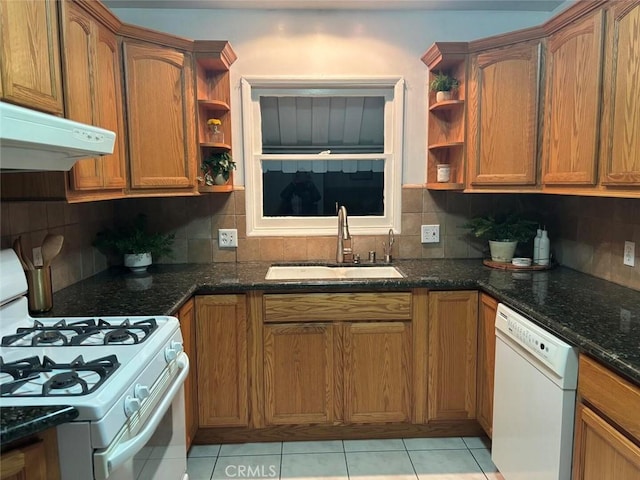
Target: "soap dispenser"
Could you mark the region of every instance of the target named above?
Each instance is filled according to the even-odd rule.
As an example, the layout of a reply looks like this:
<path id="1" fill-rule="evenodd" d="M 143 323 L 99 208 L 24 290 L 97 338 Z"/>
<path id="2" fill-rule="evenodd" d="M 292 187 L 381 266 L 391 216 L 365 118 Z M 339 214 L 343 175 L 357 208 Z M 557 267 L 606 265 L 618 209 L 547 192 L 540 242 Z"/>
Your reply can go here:
<path id="1" fill-rule="evenodd" d="M 540 242 L 542 235 L 542 229 L 538 228 L 537 231 L 536 235 L 534 239 L 533 260 L 533 264 L 538 264 L 540 259 Z"/>
<path id="2" fill-rule="evenodd" d="M 549 265 L 550 259 L 550 241 L 548 237 L 548 233 L 545 226 L 540 239 L 539 252 L 539 257 L 538 264 L 545 266 Z"/>

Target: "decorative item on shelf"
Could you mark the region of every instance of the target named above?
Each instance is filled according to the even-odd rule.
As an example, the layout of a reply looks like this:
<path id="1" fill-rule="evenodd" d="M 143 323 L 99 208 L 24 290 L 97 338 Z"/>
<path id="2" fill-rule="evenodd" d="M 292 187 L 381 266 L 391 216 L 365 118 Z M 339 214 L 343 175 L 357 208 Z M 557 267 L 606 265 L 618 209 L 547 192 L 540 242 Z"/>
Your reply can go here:
<path id="1" fill-rule="evenodd" d="M 121 225 L 114 229 L 108 229 L 98 232 L 93 245 L 102 251 L 108 251 L 123 255 L 125 266 L 129 267 L 134 273 L 144 273 L 149 265 L 151 265 L 153 259 L 158 260 L 162 255 L 171 256 L 173 252 L 171 248 L 176 234 L 148 233 L 146 228 L 147 220 L 145 214 L 138 214 L 133 222 Z"/>
<path id="2" fill-rule="evenodd" d="M 446 183 L 450 181 L 451 173 L 451 169 L 449 164 L 437 164 L 437 182 L 442 183 Z"/>
<path id="3" fill-rule="evenodd" d="M 439 102 L 452 99 L 452 92 L 456 90 L 459 86 L 459 81 L 455 78 L 446 74 L 441 71 L 439 71 L 434 74 L 435 75 L 430 84 L 430 90 L 436 92 L 436 101 Z"/>
<path id="4" fill-rule="evenodd" d="M 209 186 L 214 185 L 224 185 L 229 181 L 231 170 L 235 169 L 236 165 L 228 151 L 214 151 L 202 161 L 201 169 L 203 176 L 198 178 L 198 180 Z"/>
<path id="5" fill-rule="evenodd" d="M 475 217 L 463 225 L 462 228 L 470 229 L 470 233 L 475 237 L 489 241 L 491 256 L 492 261 L 507 263 L 511 264 L 518 242 L 525 242 L 530 240 L 535 234 L 537 226 L 537 222 L 523 219 L 518 213 L 511 213 L 510 214 L 497 216 L 490 215 Z"/>
<path id="6" fill-rule="evenodd" d="M 212 118 L 207 120 L 207 124 L 210 134 L 210 141 L 214 143 L 224 143 L 224 134 L 221 129 L 222 127 L 222 121 L 216 118 Z"/>

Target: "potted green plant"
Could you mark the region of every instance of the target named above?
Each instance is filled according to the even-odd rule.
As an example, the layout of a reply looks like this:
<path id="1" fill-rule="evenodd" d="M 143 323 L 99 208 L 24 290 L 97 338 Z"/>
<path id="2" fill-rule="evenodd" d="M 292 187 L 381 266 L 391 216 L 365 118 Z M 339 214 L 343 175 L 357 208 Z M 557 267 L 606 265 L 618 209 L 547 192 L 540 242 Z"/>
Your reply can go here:
<path id="1" fill-rule="evenodd" d="M 524 219 L 517 212 L 504 215 L 489 215 L 476 217 L 470 220 L 461 227 L 470 229 L 470 233 L 477 238 L 488 240 L 492 259 L 493 261 L 502 262 L 511 262 L 517 246 L 518 242 L 525 242 L 530 240 L 535 234 L 537 226 L 536 222 Z"/>
<path id="2" fill-rule="evenodd" d="M 113 229 L 108 229 L 98 232 L 92 245 L 103 251 L 110 251 L 124 256 L 124 264 L 136 273 L 143 273 L 155 258 L 156 262 L 163 255 L 169 256 L 173 253 L 171 247 L 175 238 L 175 234 L 148 233 L 147 228 L 147 219 L 145 214 L 139 214 L 132 222 L 121 225 Z"/>
<path id="3" fill-rule="evenodd" d="M 202 181 L 207 185 L 223 185 L 227 183 L 230 177 L 231 171 L 236 168 L 236 164 L 228 151 L 213 151 L 202 162 L 201 169 L 203 173 Z"/>
<path id="4" fill-rule="evenodd" d="M 452 95 L 452 91 L 457 89 L 459 86 L 459 81 L 455 78 L 441 71 L 435 73 L 430 85 L 430 90 L 436 92 L 436 101 L 439 102 L 446 100 L 450 100 Z"/>

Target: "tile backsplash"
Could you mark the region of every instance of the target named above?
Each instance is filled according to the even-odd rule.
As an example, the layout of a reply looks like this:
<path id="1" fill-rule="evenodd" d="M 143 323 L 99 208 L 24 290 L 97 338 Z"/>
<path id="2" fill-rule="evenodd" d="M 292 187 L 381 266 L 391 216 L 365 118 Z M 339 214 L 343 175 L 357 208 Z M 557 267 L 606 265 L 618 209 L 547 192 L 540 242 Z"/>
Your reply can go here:
<path id="1" fill-rule="evenodd" d="M 26 251 L 39 244 L 48 232 L 64 234 L 65 242 L 61 256 L 52 263 L 53 289 L 58 290 L 101 271 L 118 258 L 107 258 L 90 245 L 97 231 L 133 217 L 139 213 L 147 214 L 150 227 L 157 231 L 176 233 L 173 258 L 161 258 L 160 263 L 198 263 L 252 261 L 294 261 L 317 260 L 330 261 L 335 258 L 336 236 L 318 237 L 246 237 L 245 191 L 238 190 L 231 193 L 187 197 L 132 199 L 71 205 L 61 202 L 1 202 L 2 248 L 9 248 L 15 236 L 22 235 Z M 636 199 L 619 199 L 529 194 L 466 194 L 406 187 L 402 195 L 402 233 L 396 236 L 393 258 L 481 258 L 488 253 L 485 243 L 472 240 L 462 226 L 469 218 L 486 213 L 516 209 L 546 225 L 551 239 L 552 254 L 562 265 L 635 289 L 640 289 L 640 201 Z M 372 249 L 382 258 L 382 243 L 387 236 L 353 236 L 353 249 L 365 259 Z M 217 233 L 219 228 L 238 228 L 238 249 L 218 248 Z M 436 244 L 421 244 L 419 227 L 423 224 L 440 224 L 440 242 Z M 628 267 L 621 264 L 624 240 L 636 241 L 636 267 Z M 519 255 L 531 256 L 532 244 L 519 245 Z"/>
<path id="2" fill-rule="evenodd" d="M 53 260 L 51 265 L 53 290 L 56 291 L 93 275 L 107 268 L 107 257 L 91 246 L 96 233 L 100 230 L 112 225 L 115 218 L 115 205 L 111 202 L 99 202 L 83 204 L 68 204 L 63 201 L 35 201 L 31 202 L 0 202 L 0 242 L 2 248 L 10 248 L 15 238 L 21 237 L 24 251 L 31 257 L 32 248 L 40 245 L 47 233 L 64 235 L 64 243 L 60 255 Z"/>

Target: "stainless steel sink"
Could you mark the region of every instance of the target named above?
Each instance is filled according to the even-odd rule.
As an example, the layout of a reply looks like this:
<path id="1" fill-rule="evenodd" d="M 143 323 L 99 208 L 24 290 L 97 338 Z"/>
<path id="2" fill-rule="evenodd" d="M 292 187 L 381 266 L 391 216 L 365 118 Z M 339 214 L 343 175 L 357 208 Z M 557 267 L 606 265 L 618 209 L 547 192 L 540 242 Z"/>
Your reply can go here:
<path id="1" fill-rule="evenodd" d="M 270 267 L 265 277 L 266 280 L 301 280 L 324 279 L 368 279 L 403 278 L 404 276 L 398 269 L 393 266 L 334 266 L 312 265 L 278 265 Z"/>

